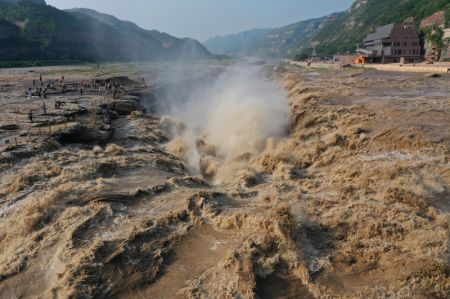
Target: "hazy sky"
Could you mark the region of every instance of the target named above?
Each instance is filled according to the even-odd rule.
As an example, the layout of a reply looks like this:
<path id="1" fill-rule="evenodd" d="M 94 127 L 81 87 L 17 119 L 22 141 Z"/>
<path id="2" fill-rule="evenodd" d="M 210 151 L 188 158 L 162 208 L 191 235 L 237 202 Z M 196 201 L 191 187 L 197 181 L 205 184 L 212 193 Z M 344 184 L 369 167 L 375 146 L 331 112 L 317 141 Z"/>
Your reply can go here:
<path id="1" fill-rule="evenodd" d="M 90 8 L 113 15 L 121 19 L 132 21 L 146 29 L 156 29 L 180 37 L 192 37 L 203 41 L 208 38 L 217 35 L 239 32 L 245 30 L 257 28 L 271 28 L 285 25 L 310 18 L 323 16 L 330 13 L 347 9 L 354 0 L 130 0 L 126 1 L 122 0 L 47 0 L 47 3 L 61 9 L 80 7 Z"/>

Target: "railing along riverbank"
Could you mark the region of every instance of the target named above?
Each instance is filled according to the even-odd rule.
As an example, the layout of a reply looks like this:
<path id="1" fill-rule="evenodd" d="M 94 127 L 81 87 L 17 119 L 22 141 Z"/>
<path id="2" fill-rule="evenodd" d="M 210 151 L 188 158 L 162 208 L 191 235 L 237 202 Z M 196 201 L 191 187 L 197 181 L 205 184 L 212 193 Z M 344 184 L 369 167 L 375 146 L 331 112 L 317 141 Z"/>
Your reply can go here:
<path id="1" fill-rule="evenodd" d="M 405 72 L 428 73 L 433 73 L 446 74 L 450 73 L 450 65 L 441 65 L 411 64 L 373 64 L 359 65 L 353 64 L 352 67 L 357 67 L 361 68 L 374 69 L 384 71 Z M 301 62 L 297 61 L 287 60 L 286 62 L 291 64 L 300 66 L 305 67 L 317 68 L 328 69 L 338 69 L 343 67 L 338 63 L 309 62 Z"/>

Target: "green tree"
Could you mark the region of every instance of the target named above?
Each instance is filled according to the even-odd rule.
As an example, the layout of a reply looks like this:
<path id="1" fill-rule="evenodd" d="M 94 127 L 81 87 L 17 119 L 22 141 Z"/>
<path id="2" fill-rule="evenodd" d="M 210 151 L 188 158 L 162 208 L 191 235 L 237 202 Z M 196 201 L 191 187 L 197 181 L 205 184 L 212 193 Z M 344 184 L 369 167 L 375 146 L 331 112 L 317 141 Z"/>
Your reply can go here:
<path id="1" fill-rule="evenodd" d="M 442 41 L 444 33 L 442 29 L 436 24 L 433 24 L 431 32 L 427 37 L 427 39 L 435 45 L 437 46 L 441 46 L 443 43 Z"/>
<path id="2" fill-rule="evenodd" d="M 308 51 L 307 49 L 306 49 L 301 52 L 295 55 L 294 54 L 293 60 L 296 61 L 303 61 L 309 58 Z"/>

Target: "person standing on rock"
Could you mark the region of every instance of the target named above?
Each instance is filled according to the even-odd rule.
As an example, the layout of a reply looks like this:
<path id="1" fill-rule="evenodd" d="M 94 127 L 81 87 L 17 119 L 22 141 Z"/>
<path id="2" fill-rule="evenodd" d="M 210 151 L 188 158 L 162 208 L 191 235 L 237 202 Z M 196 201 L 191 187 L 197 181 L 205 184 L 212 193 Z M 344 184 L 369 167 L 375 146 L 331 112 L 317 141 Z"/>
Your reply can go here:
<path id="1" fill-rule="evenodd" d="M 42 105 L 44 115 L 48 114 L 47 113 L 47 108 L 45 103 L 43 103 L 43 107 Z"/>
<path id="2" fill-rule="evenodd" d="M 32 122 L 33 122 L 33 112 L 31 109 L 28 114 L 29 121 Z"/>

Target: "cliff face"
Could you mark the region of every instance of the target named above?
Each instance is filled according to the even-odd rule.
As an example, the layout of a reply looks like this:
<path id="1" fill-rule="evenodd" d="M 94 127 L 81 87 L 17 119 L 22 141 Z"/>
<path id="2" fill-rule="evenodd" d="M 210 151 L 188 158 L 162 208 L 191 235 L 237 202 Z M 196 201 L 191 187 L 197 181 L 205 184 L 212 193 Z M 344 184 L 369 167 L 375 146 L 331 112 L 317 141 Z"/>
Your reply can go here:
<path id="1" fill-rule="evenodd" d="M 446 19 L 445 12 L 443 11 L 438 11 L 432 15 L 422 20 L 420 24 L 420 28 L 426 28 L 431 27 L 435 24 L 436 24 L 441 28 L 445 28 L 446 23 Z"/>
<path id="2" fill-rule="evenodd" d="M 443 48 L 441 52 L 441 58 L 440 56 L 441 61 L 450 61 L 450 28 L 446 28 L 448 29 L 444 29 L 444 33 L 443 40 L 444 45 Z"/>

